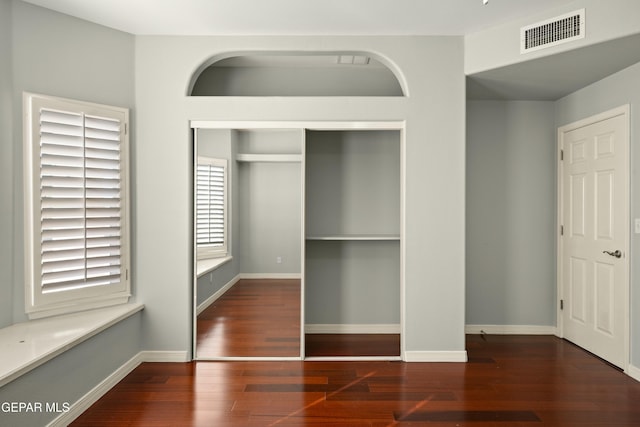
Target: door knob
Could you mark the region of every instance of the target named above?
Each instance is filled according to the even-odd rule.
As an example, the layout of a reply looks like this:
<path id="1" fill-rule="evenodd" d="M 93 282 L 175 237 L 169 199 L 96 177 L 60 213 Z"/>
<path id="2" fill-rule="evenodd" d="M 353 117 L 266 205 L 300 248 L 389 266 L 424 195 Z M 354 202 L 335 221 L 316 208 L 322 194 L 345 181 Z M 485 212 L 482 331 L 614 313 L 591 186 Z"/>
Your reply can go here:
<path id="1" fill-rule="evenodd" d="M 617 258 L 621 258 L 622 254 L 620 250 L 617 250 L 613 252 L 609 251 L 603 251 L 603 253 L 604 253 Z"/>

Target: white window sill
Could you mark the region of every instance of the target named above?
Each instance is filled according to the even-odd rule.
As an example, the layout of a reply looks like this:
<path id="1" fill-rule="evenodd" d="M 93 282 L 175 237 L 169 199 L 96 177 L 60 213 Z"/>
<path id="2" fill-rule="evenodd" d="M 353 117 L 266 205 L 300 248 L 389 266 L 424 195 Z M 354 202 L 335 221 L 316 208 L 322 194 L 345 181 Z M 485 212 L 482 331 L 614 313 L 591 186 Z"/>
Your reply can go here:
<path id="1" fill-rule="evenodd" d="M 232 260 L 232 256 L 226 256 L 224 257 L 207 259 L 197 260 L 196 266 L 197 278 L 199 278 L 211 271 L 215 270 L 222 265 Z"/>
<path id="2" fill-rule="evenodd" d="M 25 322 L 16 324 L 0 329 L 0 382 L 1 387 L 29 371 L 45 363 L 60 354 L 115 324 L 144 309 L 144 304 L 124 304 L 115 306 Z"/>

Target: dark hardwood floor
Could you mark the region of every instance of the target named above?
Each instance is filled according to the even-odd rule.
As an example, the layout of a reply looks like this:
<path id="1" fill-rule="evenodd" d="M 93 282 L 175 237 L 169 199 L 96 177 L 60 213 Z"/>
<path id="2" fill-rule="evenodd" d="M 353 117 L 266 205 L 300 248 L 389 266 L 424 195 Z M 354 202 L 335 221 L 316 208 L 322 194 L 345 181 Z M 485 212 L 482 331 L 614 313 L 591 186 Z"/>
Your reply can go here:
<path id="1" fill-rule="evenodd" d="M 514 427 L 554 426 L 565 427 L 640 427 L 640 384 L 623 373 L 568 342 L 549 336 L 517 336 L 471 335 L 467 337 L 468 363 L 342 362 L 229 362 L 143 363 L 74 422 L 72 426 L 234 426 L 347 426 Z"/>
<path id="2" fill-rule="evenodd" d="M 300 280 L 294 279 L 256 279 L 248 280 L 241 280 L 199 315 L 197 319 L 197 358 L 234 357 L 300 357 L 300 294 Z"/>
<path id="3" fill-rule="evenodd" d="M 335 356 L 339 357 L 378 356 L 400 356 L 400 334 L 305 334 L 305 357 L 330 357 Z"/>

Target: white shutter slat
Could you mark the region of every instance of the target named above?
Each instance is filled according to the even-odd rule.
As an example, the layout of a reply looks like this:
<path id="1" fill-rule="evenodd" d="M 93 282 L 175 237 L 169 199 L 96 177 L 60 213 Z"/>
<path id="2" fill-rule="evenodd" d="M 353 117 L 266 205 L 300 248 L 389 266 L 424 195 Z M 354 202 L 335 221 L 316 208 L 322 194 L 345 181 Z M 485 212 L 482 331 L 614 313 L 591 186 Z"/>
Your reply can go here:
<path id="1" fill-rule="evenodd" d="M 41 129 L 44 124 L 63 125 L 73 125 L 78 127 L 82 127 L 84 119 L 82 114 L 78 113 L 48 109 L 41 109 L 40 114 Z"/>
<path id="2" fill-rule="evenodd" d="M 81 135 L 65 135 L 56 133 L 52 133 L 42 132 L 40 136 L 41 138 L 41 144 L 46 145 L 64 146 L 71 147 L 83 147 L 83 139 Z"/>
<path id="3" fill-rule="evenodd" d="M 101 270 L 108 267 L 110 268 L 114 267 L 116 268 L 120 266 L 120 258 L 118 254 L 113 256 L 109 256 L 89 258 L 87 261 L 88 268 L 100 268 Z"/>
<path id="4" fill-rule="evenodd" d="M 87 271 L 87 278 L 97 280 L 95 279 L 108 280 L 108 282 L 102 282 L 104 283 L 108 283 L 115 278 L 119 278 L 120 274 L 120 265 L 106 266 L 101 266 L 92 268 Z"/>
<path id="5" fill-rule="evenodd" d="M 86 219 L 86 227 L 89 228 L 112 227 L 120 227 L 120 218 L 116 217 L 93 217 Z"/>
<path id="6" fill-rule="evenodd" d="M 49 143 L 43 139 L 41 149 L 41 153 L 44 157 L 43 162 L 45 164 L 47 163 L 46 159 L 49 157 L 57 160 L 57 156 L 77 158 L 81 159 L 84 155 L 84 150 L 82 146 L 68 145 Z M 57 161 L 49 161 L 53 164 L 57 164 Z M 83 141 L 79 137 L 80 142 Z"/>
<path id="7" fill-rule="evenodd" d="M 79 228 L 71 229 L 42 229 L 42 242 L 52 242 L 66 240 L 70 240 L 83 239 L 85 236 L 85 231 L 83 227 Z"/>
<path id="8" fill-rule="evenodd" d="M 82 178 L 78 177 L 56 176 L 48 176 L 44 175 L 46 176 L 42 176 L 41 183 L 42 188 L 46 187 L 57 188 L 83 188 L 85 182 Z"/>
<path id="9" fill-rule="evenodd" d="M 85 248 L 85 239 L 84 238 L 80 239 L 69 239 L 61 241 L 42 241 L 42 254 L 43 258 L 60 251 L 81 249 L 84 250 Z"/>
<path id="10" fill-rule="evenodd" d="M 81 199 L 85 196 L 85 191 L 83 187 L 76 188 L 72 187 L 58 187 L 54 186 L 49 183 L 50 185 L 41 187 L 41 195 L 43 198 L 56 199 Z"/>
<path id="11" fill-rule="evenodd" d="M 86 235 L 87 239 L 99 238 L 112 237 L 119 237 L 121 231 L 119 227 L 101 227 L 97 228 L 86 228 Z"/>
<path id="12" fill-rule="evenodd" d="M 84 218 L 80 217 L 63 217 L 59 218 L 47 218 L 42 220 L 42 230 L 53 230 L 76 229 L 83 229 L 85 226 L 85 222 Z"/>
<path id="13" fill-rule="evenodd" d="M 122 237 L 121 220 L 121 185 L 120 120 L 42 109 L 40 115 L 41 245 L 41 276 L 43 293 L 82 288 L 117 283 L 121 276 L 121 241 Z"/>
<path id="14" fill-rule="evenodd" d="M 62 283 L 80 281 L 84 279 L 86 270 L 84 266 L 84 261 L 82 260 L 77 268 L 73 269 L 73 263 L 68 263 L 71 264 L 69 268 L 61 271 L 49 272 L 47 273 L 43 272 L 42 277 L 43 287 L 45 288 L 49 285 L 53 285 Z"/>
<path id="15" fill-rule="evenodd" d="M 48 280 L 52 282 L 56 281 L 60 278 L 64 278 L 66 272 L 74 275 L 79 276 L 85 268 L 85 264 L 84 255 L 78 258 L 68 258 L 64 260 L 45 262 L 43 264 L 42 271 L 44 276 Z"/>
<path id="16" fill-rule="evenodd" d="M 86 137 L 92 140 L 107 141 L 111 141 L 118 142 L 120 133 L 119 128 L 117 131 L 113 131 L 101 129 L 92 128 L 86 127 Z"/>
<path id="17" fill-rule="evenodd" d="M 92 148 L 88 148 L 84 151 L 87 158 L 96 159 L 105 159 L 117 162 L 119 168 L 120 155 L 119 151 L 104 149 Z"/>
<path id="18" fill-rule="evenodd" d="M 112 170 L 119 171 L 120 167 L 120 164 L 118 160 L 114 160 L 102 158 L 96 158 L 86 157 L 85 159 L 86 163 L 85 164 L 87 169 L 108 170 Z"/>
<path id="19" fill-rule="evenodd" d="M 120 170 L 94 169 L 88 169 L 84 172 L 86 172 L 86 179 L 111 180 L 115 180 L 120 181 Z"/>
<path id="20" fill-rule="evenodd" d="M 53 155 L 47 154 L 46 152 L 41 154 L 41 163 L 43 167 L 51 166 L 58 167 L 78 168 L 83 169 L 84 167 L 84 160 L 82 156 L 75 156 Z M 48 148 L 44 148 L 45 152 Z"/>
<path id="21" fill-rule="evenodd" d="M 74 249 L 69 249 L 54 251 L 50 250 L 42 257 L 43 263 L 56 262 L 67 260 L 82 259 L 85 255 L 85 248 L 76 248 Z"/>
<path id="22" fill-rule="evenodd" d="M 41 178 L 50 177 L 77 178 L 84 179 L 84 167 L 65 167 L 57 165 L 43 165 L 40 170 Z"/>
<path id="23" fill-rule="evenodd" d="M 87 128 L 105 130 L 115 132 L 119 134 L 121 128 L 121 124 L 118 120 L 111 118 L 100 117 L 91 115 L 85 115 L 85 124 Z"/>
<path id="24" fill-rule="evenodd" d="M 102 257 L 121 256 L 121 247 L 110 247 L 105 247 L 87 248 L 86 253 L 87 258 L 97 258 Z"/>
<path id="25" fill-rule="evenodd" d="M 67 199 L 59 198 L 55 198 L 43 197 L 41 201 L 42 215 L 44 215 L 51 210 L 56 210 L 73 209 L 75 208 L 84 210 L 84 204 L 83 199 L 77 198 L 65 198 Z"/>
<path id="26" fill-rule="evenodd" d="M 80 208 L 78 209 L 68 208 L 64 209 L 58 208 L 54 208 L 50 209 L 43 209 L 42 217 L 44 218 L 43 222 L 47 220 L 64 219 L 71 219 L 84 218 L 85 214 L 84 209 Z"/>

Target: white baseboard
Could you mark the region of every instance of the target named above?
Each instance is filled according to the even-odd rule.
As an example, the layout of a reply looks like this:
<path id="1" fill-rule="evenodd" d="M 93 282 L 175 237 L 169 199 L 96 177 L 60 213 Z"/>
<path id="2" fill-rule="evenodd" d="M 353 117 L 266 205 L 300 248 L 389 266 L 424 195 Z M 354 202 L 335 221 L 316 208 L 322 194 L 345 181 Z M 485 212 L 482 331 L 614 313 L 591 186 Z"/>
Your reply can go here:
<path id="1" fill-rule="evenodd" d="M 240 280 L 240 275 L 237 275 L 230 281 L 208 298 L 199 305 L 197 307 L 196 311 L 196 315 L 199 315 L 219 298 L 234 285 Z"/>
<path id="2" fill-rule="evenodd" d="M 72 404 L 68 412 L 61 414 L 48 424 L 48 427 L 66 426 L 72 422 L 110 390 L 113 387 L 143 362 L 141 353 L 137 354 L 96 386 L 76 402 Z"/>
<path id="3" fill-rule="evenodd" d="M 305 333 L 310 334 L 400 334 L 401 329 L 399 324 L 307 324 L 305 327 Z"/>
<path id="4" fill-rule="evenodd" d="M 189 362 L 188 353 L 185 351 L 143 351 L 139 353 L 139 354 L 143 362 L 175 362 L 180 363 Z"/>
<path id="5" fill-rule="evenodd" d="M 144 351 L 137 354 L 92 389 L 77 401 L 70 406 L 69 411 L 61 414 L 46 426 L 48 427 L 66 427 L 83 413 L 130 373 L 143 362 L 185 362 L 189 361 L 187 352 L 183 351 Z"/>
<path id="6" fill-rule="evenodd" d="M 633 365 L 629 364 L 627 371 L 626 369 L 626 374 L 635 380 L 640 382 L 640 368 L 637 367 Z"/>
<path id="7" fill-rule="evenodd" d="M 466 351 L 405 351 L 404 356 L 404 362 L 460 362 L 464 363 L 468 360 Z"/>
<path id="8" fill-rule="evenodd" d="M 239 276 L 240 279 L 301 279 L 301 273 L 240 273 Z"/>
<path id="9" fill-rule="evenodd" d="M 480 334 L 482 333 L 500 335 L 557 335 L 557 329 L 555 326 L 535 325 L 465 325 L 465 333 L 470 334 Z"/>

